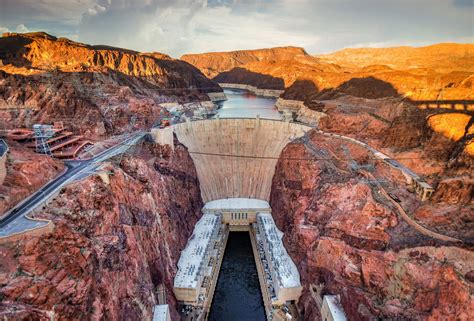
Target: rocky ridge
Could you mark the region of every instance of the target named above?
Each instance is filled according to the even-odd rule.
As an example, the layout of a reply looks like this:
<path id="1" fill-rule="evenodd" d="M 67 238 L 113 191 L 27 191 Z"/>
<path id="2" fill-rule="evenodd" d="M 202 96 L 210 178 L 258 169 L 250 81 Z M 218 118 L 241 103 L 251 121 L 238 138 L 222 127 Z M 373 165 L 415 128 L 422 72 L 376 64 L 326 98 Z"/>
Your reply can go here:
<path id="1" fill-rule="evenodd" d="M 474 303 L 472 293 L 473 253 L 471 249 L 452 244 L 444 244 L 422 235 L 407 224 L 397 213 L 393 205 L 378 192 L 376 187 L 363 174 L 364 169 L 354 170 L 346 160 L 348 155 L 360 164 L 371 164 L 374 168 L 374 177 L 385 182 L 385 188 L 400 198 L 405 209 L 420 219 L 423 212 L 451 213 L 445 217 L 444 226 L 459 237 L 471 238 L 468 209 L 458 211 L 445 204 L 423 204 L 405 190 L 402 177 L 395 171 L 382 163 L 373 162 L 362 148 L 331 138 L 323 137 L 312 133 L 309 143 L 294 142 L 285 148 L 278 163 L 273 183 L 271 199 L 272 212 L 278 226 L 284 233 L 284 242 L 286 247 L 299 269 L 304 287 L 303 295 L 299 303 L 304 320 L 317 320 L 320 315 L 310 291 L 322 284 L 322 294 L 339 294 L 343 308 L 351 320 L 403 319 L 410 320 L 468 320 Z M 288 158 L 329 158 L 333 161 L 295 162 Z M 422 220 L 424 224 L 432 218 L 432 213 L 427 220 Z M 430 228 L 443 225 L 432 223 Z M 311 144 L 315 148 L 308 148 L 306 144 Z"/>
<path id="2" fill-rule="evenodd" d="M 204 74 L 210 78 L 212 78 L 223 72 L 242 66 L 249 63 L 262 61 L 269 62 L 297 59 L 303 59 L 314 60 L 311 56 L 307 54 L 303 48 L 293 47 L 279 47 L 274 48 L 251 50 L 245 50 L 225 52 L 215 52 L 199 54 L 185 54 L 179 59 L 186 61 L 200 69 Z"/>
<path id="3" fill-rule="evenodd" d="M 356 68 L 371 66 L 386 66 L 390 68 L 402 70 L 414 70 L 427 68 L 442 72 L 461 71 L 474 72 L 472 61 L 474 54 L 474 44 L 441 43 L 423 47 L 412 47 L 408 46 L 385 48 L 349 48 L 334 52 L 329 54 L 317 55 L 315 57 L 330 63 L 335 63 L 345 67 Z"/>
<path id="4" fill-rule="evenodd" d="M 193 66 L 185 62 L 173 59 L 161 53 L 141 53 L 129 50 L 104 46 L 92 46 L 38 32 L 25 34 L 5 34 L 0 40 L 0 59 L 3 63 L 0 67 L 0 115 L 12 126 L 26 126 L 33 122 L 51 122 L 55 120 L 64 120 L 74 129 L 85 132 L 92 138 L 102 138 L 107 134 L 115 134 L 131 129 L 125 126 L 132 122 L 141 128 L 148 127 L 159 119 L 160 112 L 166 112 L 159 103 L 202 101 L 210 101 L 208 93 L 223 91 L 215 82 L 208 79 Z"/>
<path id="5" fill-rule="evenodd" d="M 211 75 L 219 82 L 238 83 L 248 84 L 261 88 L 280 89 L 284 88 L 288 89 L 281 97 L 289 99 L 308 100 L 343 94 L 348 94 L 365 98 L 377 98 L 394 96 L 409 97 L 413 99 L 456 99 L 460 98 L 473 99 L 472 65 L 474 65 L 474 50 L 472 44 L 438 44 L 432 46 L 415 48 L 348 49 L 332 54 L 309 57 L 302 53 L 267 59 L 259 59 L 260 52 L 271 52 L 280 48 L 221 53 L 198 54 L 189 56 L 188 61 L 205 73 L 212 69 Z M 237 63 L 228 63 L 236 55 L 243 55 L 247 59 Z M 216 63 L 216 61 L 226 61 L 227 63 Z"/>
<path id="6" fill-rule="evenodd" d="M 201 213 L 202 203 L 195 169 L 187 150 L 177 143 L 174 150 L 146 142 L 139 154 L 122 158 L 120 164 L 110 163 L 102 168 L 103 172 L 67 186 L 61 191 L 60 196 L 53 201 L 37 216 L 52 220 L 56 227 L 50 234 L 25 238 L 21 240 L 0 245 L 1 260 L 0 265 L 0 318 L 8 320 L 90 320 L 105 319 L 109 320 L 150 319 L 153 305 L 158 304 L 158 291 L 164 290 L 174 320 L 178 319 L 174 297 L 172 293 L 172 283 L 180 253 Z"/>

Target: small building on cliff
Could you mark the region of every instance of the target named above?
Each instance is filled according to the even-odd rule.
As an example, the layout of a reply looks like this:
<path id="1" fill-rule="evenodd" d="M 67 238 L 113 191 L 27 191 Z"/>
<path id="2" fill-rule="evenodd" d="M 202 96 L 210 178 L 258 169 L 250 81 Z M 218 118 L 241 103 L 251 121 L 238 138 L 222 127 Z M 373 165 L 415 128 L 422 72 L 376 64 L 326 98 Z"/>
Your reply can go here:
<path id="1" fill-rule="evenodd" d="M 154 308 L 153 313 L 153 317 L 152 321 L 171 321 L 171 318 L 168 304 L 163 304 L 161 305 L 155 305 Z"/>
<path id="2" fill-rule="evenodd" d="M 323 298 L 323 304 L 321 310 L 321 316 L 323 321 L 346 321 L 347 319 L 345 313 L 339 300 L 339 296 L 335 295 L 325 295 Z"/>
<path id="3" fill-rule="evenodd" d="M 6 142 L 2 139 L 0 139 L 0 185 L 2 185 L 6 177 L 7 172 L 6 169 L 6 163 L 7 155 L 9 148 Z"/>

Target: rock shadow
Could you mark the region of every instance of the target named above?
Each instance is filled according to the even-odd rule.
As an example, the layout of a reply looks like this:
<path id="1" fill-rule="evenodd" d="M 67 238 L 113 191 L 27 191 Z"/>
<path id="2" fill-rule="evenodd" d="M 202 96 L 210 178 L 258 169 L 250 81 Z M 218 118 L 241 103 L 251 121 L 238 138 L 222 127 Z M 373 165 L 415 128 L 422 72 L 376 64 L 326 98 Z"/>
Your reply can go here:
<path id="1" fill-rule="evenodd" d="M 362 98 L 374 99 L 390 97 L 400 97 L 402 96 L 394 87 L 391 83 L 379 79 L 371 76 L 367 77 L 361 78 L 353 78 L 343 83 L 335 88 L 330 88 L 322 90 L 316 97 L 320 100 L 328 100 L 337 98 L 344 95 L 349 95 Z"/>
<path id="2" fill-rule="evenodd" d="M 226 71 L 219 74 L 212 79 L 213 80 L 219 83 L 232 83 L 250 85 L 254 86 L 261 89 L 267 89 L 284 90 L 285 88 L 284 80 L 280 78 L 260 73 L 253 72 L 241 67 L 236 67 L 229 71 Z"/>

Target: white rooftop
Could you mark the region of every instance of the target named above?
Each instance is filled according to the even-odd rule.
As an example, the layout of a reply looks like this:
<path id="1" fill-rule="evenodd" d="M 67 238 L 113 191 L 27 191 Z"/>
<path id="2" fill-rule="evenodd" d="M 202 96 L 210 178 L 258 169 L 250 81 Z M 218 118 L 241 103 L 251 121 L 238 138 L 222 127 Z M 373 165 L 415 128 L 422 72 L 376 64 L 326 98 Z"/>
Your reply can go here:
<path id="1" fill-rule="evenodd" d="M 165 304 L 161 305 L 156 305 L 154 306 L 153 321 L 165 321 L 169 320 L 168 316 L 169 312 L 169 309 L 168 304 Z"/>
<path id="2" fill-rule="evenodd" d="M 208 213 L 203 215 L 199 221 L 195 225 L 192 236 L 189 239 L 185 249 L 182 252 L 178 264 L 178 271 L 174 280 L 174 287 L 181 288 L 196 288 L 198 285 L 199 270 L 205 258 L 205 256 L 212 238 L 213 231 L 219 228 L 220 224 L 220 216 L 215 214 Z"/>
<path id="3" fill-rule="evenodd" d="M 423 181 L 418 181 L 418 184 L 423 188 L 432 189 L 433 187 L 429 184 Z"/>
<path id="4" fill-rule="evenodd" d="M 266 238 L 268 245 L 269 243 L 268 249 L 272 257 L 272 265 L 275 271 L 277 272 L 278 280 L 283 288 L 301 287 L 299 273 L 296 266 L 288 254 L 282 242 L 283 233 L 277 229 L 271 213 L 258 213 L 257 216 L 259 225 L 262 229 L 263 236 Z"/>
<path id="5" fill-rule="evenodd" d="M 345 314 L 337 296 L 335 295 L 325 295 L 323 299 L 327 304 L 332 316 L 334 321 L 345 321 L 347 320 Z"/>
<path id="6" fill-rule="evenodd" d="M 270 209 L 270 205 L 267 201 L 258 199 L 242 198 L 230 198 L 228 199 L 222 199 L 211 201 L 205 204 L 203 210 L 210 209 L 208 210 L 225 209 L 233 210 L 242 209 Z"/>

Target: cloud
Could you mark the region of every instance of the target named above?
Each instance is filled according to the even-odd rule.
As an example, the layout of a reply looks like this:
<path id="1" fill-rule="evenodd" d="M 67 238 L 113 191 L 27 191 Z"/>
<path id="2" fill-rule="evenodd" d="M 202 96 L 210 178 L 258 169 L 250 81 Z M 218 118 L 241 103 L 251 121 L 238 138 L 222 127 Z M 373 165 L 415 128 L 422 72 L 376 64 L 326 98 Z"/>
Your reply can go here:
<path id="1" fill-rule="evenodd" d="M 99 13 L 103 12 L 107 9 L 106 8 L 98 4 L 94 4 L 94 6 L 93 7 L 88 9 L 87 12 L 87 14 L 91 15 L 95 15 Z"/>
<path id="2" fill-rule="evenodd" d="M 472 0 L 294 0 L 1 0 L 0 21 L 3 28 L 14 30 L 22 23 L 32 30 L 43 30 L 59 36 L 69 37 L 86 43 L 111 45 L 142 51 L 160 51 L 176 57 L 189 52 L 220 51 L 290 45 L 303 46 L 311 53 L 327 52 L 355 45 L 360 46 L 366 44 L 377 46 L 390 45 L 414 45 L 453 41 L 472 38 L 472 10 L 466 10 L 466 6 L 472 4 Z"/>
<path id="3" fill-rule="evenodd" d="M 134 6 L 133 13 L 130 9 L 130 2 L 124 1 L 109 5 L 105 4 L 106 10 L 97 13 L 84 15 L 80 25 L 80 40 L 85 42 L 102 43 L 107 39 L 109 43 L 122 47 L 130 47 L 142 51 L 161 51 L 172 55 L 176 57 L 188 52 L 215 51 L 248 48 L 256 48 L 288 45 L 313 46 L 318 42 L 319 36 L 311 32 L 281 28 L 281 24 L 287 25 L 291 23 L 283 17 L 276 17 L 264 11 L 247 11 L 250 0 L 244 5 L 241 1 L 232 6 L 226 5 L 222 2 L 199 0 L 178 0 L 176 1 L 145 1 Z"/>
<path id="4" fill-rule="evenodd" d="M 31 31 L 23 24 L 20 24 L 16 27 L 15 31 L 18 33 L 26 33 Z"/>
<path id="5" fill-rule="evenodd" d="M 27 33 L 31 31 L 23 24 L 20 24 L 16 26 L 15 31 L 15 32 L 20 33 Z M 9 28 L 0 26 L 0 33 L 10 32 Z"/>

